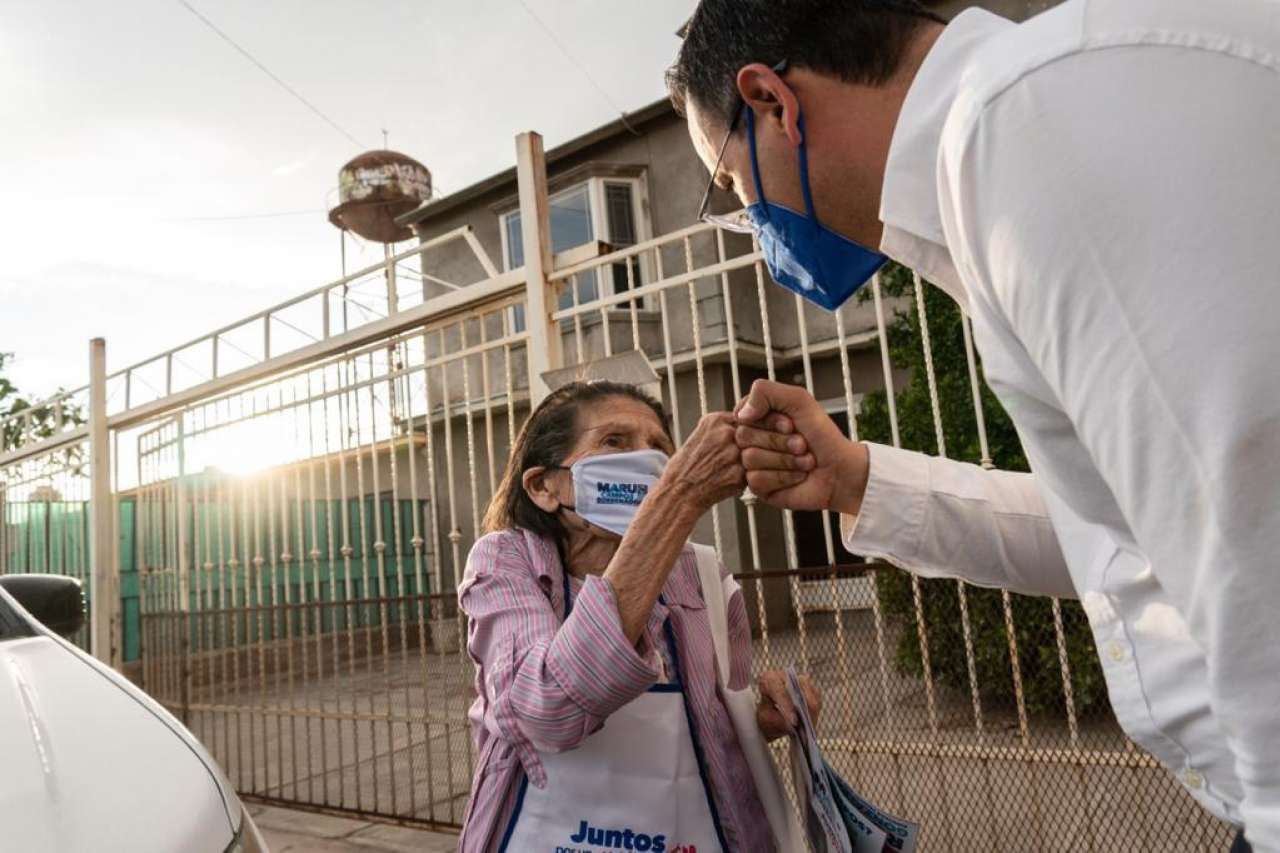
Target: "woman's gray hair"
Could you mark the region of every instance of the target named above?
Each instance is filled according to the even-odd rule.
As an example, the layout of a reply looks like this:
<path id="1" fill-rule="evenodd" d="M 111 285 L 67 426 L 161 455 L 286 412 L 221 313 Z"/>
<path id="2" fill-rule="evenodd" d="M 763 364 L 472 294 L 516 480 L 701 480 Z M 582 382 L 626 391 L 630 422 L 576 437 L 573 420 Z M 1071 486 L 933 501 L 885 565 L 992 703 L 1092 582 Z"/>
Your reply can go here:
<path id="1" fill-rule="evenodd" d="M 523 473 L 531 468 L 559 465 L 571 451 L 579 436 L 578 415 L 583 406 L 611 398 L 624 397 L 644 403 L 652 410 L 670 437 L 670 429 L 662 404 L 634 385 L 601 380 L 588 382 L 572 382 L 552 392 L 535 409 L 522 427 L 512 448 L 504 475 L 487 507 L 483 524 L 484 532 L 519 528 L 550 536 L 562 544 L 566 533 L 558 514 L 548 513 L 536 505 L 523 488 Z"/>

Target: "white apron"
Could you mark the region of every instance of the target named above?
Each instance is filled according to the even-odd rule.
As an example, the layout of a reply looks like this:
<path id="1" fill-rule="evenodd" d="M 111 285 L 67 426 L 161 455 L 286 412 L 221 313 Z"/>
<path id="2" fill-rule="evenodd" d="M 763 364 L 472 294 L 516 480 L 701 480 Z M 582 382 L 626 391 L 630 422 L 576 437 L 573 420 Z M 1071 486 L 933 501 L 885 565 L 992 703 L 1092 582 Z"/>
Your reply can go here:
<path id="1" fill-rule="evenodd" d="M 609 853 L 627 851 L 658 853 L 711 853 L 727 849 L 702 765 L 702 756 L 679 678 L 679 658 L 669 620 L 664 627 L 677 683 L 658 684 L 608 717 L 603 728 L 585 739 L 577 748 L 560 753 L 538 753 L 546 773 L 547 786 L 538 789 L 523 779 L 517 802 L 499 849 L 513 853 Z M 567 572 L 564 579 L 566 619 L 572 607 Z"/>

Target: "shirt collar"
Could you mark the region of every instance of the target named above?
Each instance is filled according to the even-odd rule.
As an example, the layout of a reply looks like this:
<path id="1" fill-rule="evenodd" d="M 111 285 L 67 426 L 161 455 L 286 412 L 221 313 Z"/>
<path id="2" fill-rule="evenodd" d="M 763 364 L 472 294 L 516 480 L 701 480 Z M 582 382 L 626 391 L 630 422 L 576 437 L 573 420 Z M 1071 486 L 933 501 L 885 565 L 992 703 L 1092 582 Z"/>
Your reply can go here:
<path id="1" fill-rule="evenodd" d="M 937 158 L 944 124 L 958 92 L 963 70 L 975 53 L 992 37 L 1014 26 L 1013 22 L 975 7 L 956 16 L 944 29 L 928 53 L 908 91 L 891 140 L 882 193 L 880 217 L 885 226 L 880 249 L 895 260 L 912 267 L 964 304 L 964 292 L 946 246 L 937 199 Z"/>

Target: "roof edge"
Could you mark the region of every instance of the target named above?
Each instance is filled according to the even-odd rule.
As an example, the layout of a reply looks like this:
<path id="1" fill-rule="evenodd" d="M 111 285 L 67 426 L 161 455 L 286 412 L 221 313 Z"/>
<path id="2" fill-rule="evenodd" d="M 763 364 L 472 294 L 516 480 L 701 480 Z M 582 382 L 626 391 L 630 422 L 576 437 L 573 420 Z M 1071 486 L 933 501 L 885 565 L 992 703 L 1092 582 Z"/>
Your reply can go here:
<path id="1" fill-rule="evenodd" d="M 638 126 L 675 112 L 670 100 L 664 97 L 572 139 L 546 152 L 546 163 L 551 165 L 608 138 L 632 131 Z M 461 189 L 456 192 L 426 203 L 396 218 L 396 224 L 405 227 L 417 226 L 439 215 L 452 211 L 469 202 L 516 180 L 516 167 L 511 167 Z"/>

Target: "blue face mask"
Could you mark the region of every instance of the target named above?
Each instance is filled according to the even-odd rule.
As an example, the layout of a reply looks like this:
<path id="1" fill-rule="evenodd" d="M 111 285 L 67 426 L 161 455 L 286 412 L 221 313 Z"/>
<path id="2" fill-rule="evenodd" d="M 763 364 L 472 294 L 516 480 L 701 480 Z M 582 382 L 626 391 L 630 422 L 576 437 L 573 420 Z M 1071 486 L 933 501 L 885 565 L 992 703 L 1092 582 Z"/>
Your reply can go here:
<path id="1" fill-rule="evenodd" d="M 777 283 L 829 311 L 836 310 L 888 260 L 887 256 L 868 249 L 823 226 L 815 213 L 809 185 L 806 145 L 802 118 L 798 118 L 800 179 L 807 216 L 765 199 L 757 157 L 753 112 L 748 106 L 746 113 L 752 170 L 757 200 L 745 209 L 754 227 L 770 273 Z"/>

